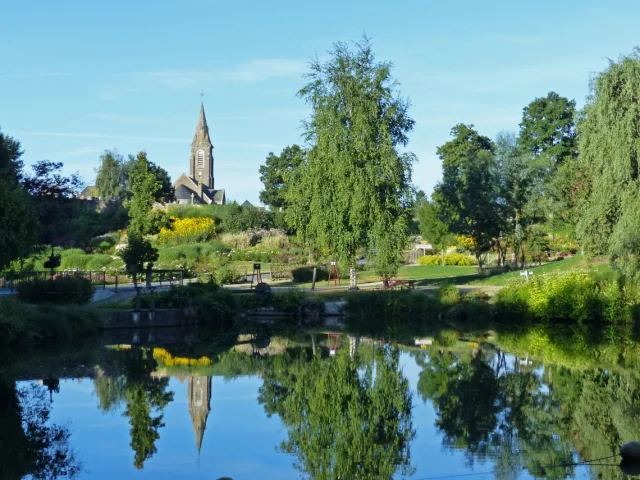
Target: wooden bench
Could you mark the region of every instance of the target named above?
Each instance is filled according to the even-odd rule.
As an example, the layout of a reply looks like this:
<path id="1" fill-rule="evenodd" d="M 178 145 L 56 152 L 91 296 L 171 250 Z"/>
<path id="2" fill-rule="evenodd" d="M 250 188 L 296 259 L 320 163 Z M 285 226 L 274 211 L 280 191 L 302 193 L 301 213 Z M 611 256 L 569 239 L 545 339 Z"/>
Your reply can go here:
<path id="1" fill-rule="evenodd" d="M 395 279 L 397 280 L 383 281 L 383 290 L 392 290 L 397 287 L 411 289 L 415 289 L 415 280 L 399 280 Z"/>

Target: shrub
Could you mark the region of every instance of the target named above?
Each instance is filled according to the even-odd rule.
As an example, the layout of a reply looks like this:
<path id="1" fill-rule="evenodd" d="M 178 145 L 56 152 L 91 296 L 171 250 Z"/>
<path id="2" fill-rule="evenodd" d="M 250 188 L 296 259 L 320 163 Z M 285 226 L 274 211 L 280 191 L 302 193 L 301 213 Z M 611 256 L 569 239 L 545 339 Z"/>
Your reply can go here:
<path id="1" fill-rule="evenodd" d="M 260 242 L 261 246 L 266 249 L 285 249 L 289 247 L 289 238 L 283 233 L 278 232 L 278 233 L 268 236 L 263 236 Z"/>
<path id="2" fill-rule="evenodd" d="M 47 339 L 68 340 L 75 336 L 99 330 L 100 321 L 96 311 L 87 307 L 47 305 L 32 305 L 23 303 L 14 298 L 7 298 L 0 301 L 0 345 L 6 345 L 16 343 L 36 343 Z"/>
<path id="3" fill-rule="evenodd" d="M 244 282 L 246 279 L 246 270 L 243 268 L 228 266 L 223 266 L 216 269 L 213 274 L 215 279 L 218 284 L 235 284 Z"/>
<path id="4" fill-rule="evenodd" d="M 239 233 L 223 233 L 219 238 L 220 242 L 225 245 L 231 248 L 237 249 L 241 249 L 249 247 L 249 239 L 247 233 L 243 232 Z"/>
<path id="5" fill-rule="evenodd" d="M 170 244 L 177 245 L 187 243 L 201 243 L 210 240 L 216 233 L 214 221 L 212 218 L 199 218 L 195 217 L 181 218 L 172 217 L 173 224 L 168 228 L 163 227 L 158 236 L 159 243 L 164 244 Z"/>
<path id="6" fill-rule="evenodd" d="M 83 253 L 81 254 L 75 254 L 62 257 L 61 262 L 60 268 L 63 270 L 72 270 L 76 269 L 79 270 L 87 270 L 86 266 L 90 259 L 89 255 Z"/>
<path id="7" fill-rule="evenodd" d="M 313 266 L 306 266 L 293 269 L 291 273 L 294 282 L 299 283 L 308 283 L 312 282 L 313 278 Z M 323 267 L 316 267 L 316 281 L 324 281 L 328 280 L 328 271 Z"/>
<path id="8" fill-rule="evenodd" d="M 458 253 L 451 253 L 445 255 L 445 265 L 450 266 L 472 266 L 477 264 L 476 259 L 467 255 Z M 442 264 L 441 256 L 437 255 L 426 255 L 418 258 L 418 263 L 421 265 L 437 266 Z"/>
<path id="9" fill-rule="evenodd" d="M 453 304 L 457 303 L 460 299 L 460 293 L 457 287 L 452 284 L 446 283 L 438 288 L 436 292 L 436 296 L 445 304 Z"/>
<path id="10" fill-rule="evenodd" d="M 498 294 L 496 303 L 502 315 L 510 313 L 523 314 L 544 321 L 561 322 L 571 321 L 580 323 L 602 321 L 615 322 L 626 319 L 629 312 L 620 289 L 614 282 L 599 282 L 588 272 L 580 270 L 559 271 L 535 277 L 528 282 L 518 279 L 510 281 Z"/>
<path id="11" fill-rule="evenodd" d="M 93 255 L 88 255 L 89 259 L 86 265 L 86 269 L 91 271 L 95 271 L 105 269 L 109 267 L 114 262 L 114 258 L 109 255 L 95 254 Z"/>
<path id="12" fill-rule="evenodd" d="M 88 279 L 77 276 L 64 276 L 52 279 L 42 280 L 37 280 L 21 283 L 17 286 L 17 296 L 22 301 L 30 303 L 71 303 L 80 305 L 88 303 L 92 298 L 95 288 Z"/>
<path id="13" fill-rule="evenodd" d="M 439 346 L 446 347 L 450 347 L 456 344 L 459 338 L 460 334 L 457 330 L 445 329 L 441 329 L 438 333 L 435 338 L 435 339 Z"/>
<path id="14" fill-rule="evenodd" d="M 234 294 L 228 290 L 219 288 L 218 284 L 214 282 L 191 283 L 183 287 L 173 287 L 166 291 L 142 296 L 141 303 L 142 308 L 149 308 L 152 295 L 155 301 L 156 308 L 197 308 L 199 317 L 206 323 L 227 327 L 231 324 L 238 305 Z M 132 299 L 132 306 L 135 307 L 135 299 Z"/>

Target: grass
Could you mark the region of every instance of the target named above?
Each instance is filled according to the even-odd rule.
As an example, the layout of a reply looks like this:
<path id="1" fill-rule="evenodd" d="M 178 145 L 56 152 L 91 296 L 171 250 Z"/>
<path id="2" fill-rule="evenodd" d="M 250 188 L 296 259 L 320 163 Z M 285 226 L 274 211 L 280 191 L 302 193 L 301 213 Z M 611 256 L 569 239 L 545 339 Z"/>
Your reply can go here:
<path id="1" fill-rule="evenodd" d="M 503 286 L 511 279 L 520 277 L 521 268 L 510 272 L 488 275 L 481 275 L 477 273 L 477 267 L 455 266 L 432 266 L 410 265 L 400 267 L 398 274 L 395 278 L 405 280 L 416 280 L 416 286 L 434 286 L 438 287 L 446 284 L 480 286 Z M 539 275 L 555 271 L 566 271 L 580 268 L 592 270 L 598 277 L 609 278 L 613 275 L 613 271 L 605 259 L 588 259 L 577 255 L 573 257 L 539 266 L 527 268 L 535 275 Z M 373 270 L 358 271 L 358 284 L 380 282 L 380 279 Z M 276 285 L 285 286 L 294 285 L 300 287 L 310 287 L 311 283 L 295 284 L 289 281 L 276 283 Z M 341 272 L 341 286 L 348 286 L 348 272 Z M 327 286 L 326 281 L 316 282 L 317 287 Z M 263 264 L 263 272 L 268 271 L 268 264 Z M 251 268 L 250 262 L 248 262 L 249 273 Z"/>

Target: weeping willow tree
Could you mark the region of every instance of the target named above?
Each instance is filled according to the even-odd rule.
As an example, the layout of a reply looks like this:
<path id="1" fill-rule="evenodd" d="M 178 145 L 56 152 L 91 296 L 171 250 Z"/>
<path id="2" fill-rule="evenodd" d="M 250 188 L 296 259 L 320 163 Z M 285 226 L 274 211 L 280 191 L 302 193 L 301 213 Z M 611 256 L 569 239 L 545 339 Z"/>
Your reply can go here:
<path id="1" fill-rule="evenodd" d="M 345 43 L 336 43 L 327 63 L 312 62 L 307 84 L 298 93 L 312 108 L 311 116 L 305 124 L 309 155 L 294 175 L 288 195 L 290 206 L 287 217 L 291 225 L 299 234 L 333 255 L 338 262 L 350 268 L 350 288 L 356 288 L 355 266 L 358 255 L 366 250 L 374 257 L 378 274 L 387 279 L 396 274 L 401 253 L 407 243 L 411 194 L 411 172 L 415 156 L 410 153 L 400 153 L 397 148 L 408 144 L 408 134 L 416 123 L 408 116 L 409 102 L 398 95 L 391 73 L 392 64 L 376 62 L 368 39 L 364 38 L 352 53 Z"/>
<path id="2" fill-rule="evenodd" d="M 573 169 L 577 173 L 574 184 L 578 199 L 577 209 L 580 213 L 576 228 L 578 238 L 586 252 L 592 254 L 610 254 L 612 263 L 627 279 L 640 280 L 640 172 L 639 168 L 640 136 L 640 48 L 636 48 L 631 55 L 622 57 L 616 62 L 611 62 L 607 69 L 594 78 L 590 98 L 578 127 L 580 156 Z"/>

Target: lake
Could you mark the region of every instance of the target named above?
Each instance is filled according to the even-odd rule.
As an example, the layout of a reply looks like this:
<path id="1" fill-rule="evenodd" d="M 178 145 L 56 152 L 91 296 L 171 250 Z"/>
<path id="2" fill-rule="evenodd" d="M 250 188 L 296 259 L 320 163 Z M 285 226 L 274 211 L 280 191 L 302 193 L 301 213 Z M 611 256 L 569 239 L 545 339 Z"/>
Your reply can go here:
<path id="1" fill-rule="evenodd" d="M 504 335 L 506 347 L 490 336 L 466 338 L 450 331 L 437 335 L 433 346 L 416 346 L 343 333 L 299 332 L 289 336 L 261 333 L 217 337 L 177 331 L 173 342 L 142 333 L 136 337 L 127 332 L 113 344 L 113 338 L 65 349 L 34 350 L 3 359 L 0 369 L 0 478 L 158 479 L 372 479 L 501 478 L 623 478 L 619 458 L 611 458 L 623 443 L 640 438 L 640 378 L 637 367 L 638 344 L 621 335 L 607 342 L 600 332 L 601 344 L 583 341 L 595 337 L 582 334 L 582 346 L 547 334 L 545 345 L 541 331 Z M 580 463 L 601 458 L 599 467 Z"/>

